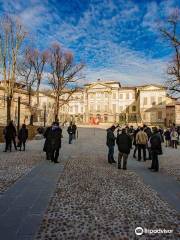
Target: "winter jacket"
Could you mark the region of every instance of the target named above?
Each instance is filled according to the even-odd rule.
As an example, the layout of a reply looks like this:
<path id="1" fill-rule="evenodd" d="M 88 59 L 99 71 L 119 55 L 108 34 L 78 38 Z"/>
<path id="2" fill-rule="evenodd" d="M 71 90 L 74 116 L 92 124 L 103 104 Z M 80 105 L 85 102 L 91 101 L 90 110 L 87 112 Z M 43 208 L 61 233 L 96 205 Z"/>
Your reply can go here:
<path id="1" fill-rule="evenodd" d="M 26 128 L 21 128 L 18 134 L 18 139 L 23 142 L 25 142 L 27 140 L 28 136 L 28 129 Z"/>
<path id="2" fill-rule="evenodd" d="M 161 139 L 158 133 L 154 133 L 151 137 L 150 139 L 151 151 L 153 151 L 157 153 L 158 154 L 162 154 L 162 152 Z"/>
<path id="3" fill-rule="evenodd" d="M 141 130 L 137 133 L 136 138 L 136 144 L 139 144 L 146 145 L 148 141 L 148 137 L 146 133 L 143 131 Z"/>
<path id="4" fill-rule="evenodd" d="M 69 126 L 67 130 L 68 134 L 73 134 L 74 132 L 74 130 L 72 126 Z"/>
<path id="5" fill-rule="evenodd" d="M 130 136 L 125 133 L 121 133 L 123 134 L 119 134 L 117 137 L 116 143 L 117 143 L 118 148 L 119 152 L 125 153 L 128 154 L 130 153 L 130 150 L 132 146 L 132 141 Z"/>
<path id="6" fill-rule="evenodd" d="M 114 134 L 112 130 L 110 128 L 108 129 L 107 130 L 107 138 L 106 145 L 109 147 L 111 147 L 115 145 L 115 139 L 116 139 Z"/>

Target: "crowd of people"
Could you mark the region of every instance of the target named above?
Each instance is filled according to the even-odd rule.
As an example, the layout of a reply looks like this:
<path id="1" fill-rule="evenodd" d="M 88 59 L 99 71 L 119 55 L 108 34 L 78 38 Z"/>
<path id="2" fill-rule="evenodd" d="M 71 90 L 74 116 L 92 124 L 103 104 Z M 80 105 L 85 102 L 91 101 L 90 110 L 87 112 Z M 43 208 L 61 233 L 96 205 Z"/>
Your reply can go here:
<path id="1" fill-rule="evenodd" d="M 149 160 L 153 160 L 150 168 L 151 171 L 158 172 L 159 170 L 159 165 L 158 156 L 163 154 L 162 149 L 162 142 L 165 142 L 165 147 L 171 147 L 176 148 L 179 142 L 180 136 L 180 128 L 175 126 L 175 123 L 171 128 L 164 130 L 161 128 L 153 127 L 151 128 L 145 125 L 143 127 L 139 127 L 135 129 L 133 126 L 129 127 L 120 128 L 119 125 L 115 126 L 114 125 L 107 129 L 107 139 L 106 144 L 108 147 L 108 162 L 111 164 L 116 162 L 114 158 L 114 148 L 116 143 L 119 151 L 118 158 L 118 169 L 121 169 L 121 167 L 125 170 L 127 169 L 127 160 L 133 145 L 134 145 L 133 156 L 135 158 L 139 161 L 143 160 L 144 161 Z M 117 137 L 114 133 L 117 128 Z M 123 165 L 121 166 L 121 161 L 123 158 Z M 135 155 L 138 151 L 138 156 Z"/>
<path id="2" fill-rule="evenodd" d="M 116 143 L 119 151 L 118 158 L 118 169 L 124 168 L 122 169 L 127 170 L 127 164 L 128 156 L 133 148 L 133 158 L 137 158 L 138 161 L 152 160 L 150 170 L 155 172 L 159 171 L 159 165 L 158 156 L 163 154 L 162 147 L 162 142 L 165 142 L 165 147 L 177 148 L 180 138 L 180 127 L 176 127 L 175 124 L 170 128 L 164 130 L 161 128 L 153 127 L 151 128 L 145 125 L 142 127 L 137 127 L 136 130 L 133 126 L 121 128 L 119 125 L 115 126 L 114 125 L 107 129 L 107 141 L 106 143 L 108 147 L 108 162 L 111 164 L 116 162 L 114 158 L 114 148 Z M 59 152 L 61 147 L 62 134 L 62 130 L 58 122 L 53 122 L 51 126 L 46 128 L 45 130 L 41 128 L 41 134 L 44 136 L 45 140 L 43 151 L 46 152 L 46 159 L 51 161 L 55 163 L 58 163 Z M 21 150 L 25 151 L 26 147 L 26 142 L 28 138 L 28 129 L 24 123 L 18 132 L 12 120 L 8 125 L 4 128 L 3 132 L 5 144 L 4 152 L 12 151 L 12 142 L 15 150 Z M 69 144 L 78 137 L 77 125 L 71 121 L 67 129 L 67 132 L 69 136 Z M 117 128 L 117 133 L 115 136 L 115 131 Z M 123 164 L 120 163 L 123 158 Z"/>

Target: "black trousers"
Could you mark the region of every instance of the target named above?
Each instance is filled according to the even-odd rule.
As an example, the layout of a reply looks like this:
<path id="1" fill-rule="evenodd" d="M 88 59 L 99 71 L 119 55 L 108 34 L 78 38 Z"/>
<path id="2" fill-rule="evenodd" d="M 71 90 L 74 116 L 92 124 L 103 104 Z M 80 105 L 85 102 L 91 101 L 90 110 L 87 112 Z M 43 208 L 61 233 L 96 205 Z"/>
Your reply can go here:
<path id="1" fill-rule="evenodd" d="M 151 168 L 155 170 L 155 171 L 159 171 L 159 165 L 158 156 L 157 152 L 152 150 L 151 153 L 152 159 L 152 163 Z"/>
<path id="2" fill-rule="evenodd" d="M 23 145 L 23 149 L 25 152 L 26 142 L 27 141 L 22 141 L 20 140 L 19 142 L 20 152 Z"/>
<path id="3" fill-rule="evenodd" d="M 140 162 L 141 158 L 141 149 L 143 152 L 143 159 L 145 162 L 146 158 L 146 145 L 144 144 L 138 144 L 138 159 Z"/>
<path id="4" fill-rule="evenodd" d="M 12 147 L 12 143 L 11 139 L 7 139 L 6 137 L 5 144 L 5 151 L 10 150 L 11 152 Z"/>
<path id="5" fill-rule="evenodd" d="M 56 162 L 58 161 L 59 153 L 59 148 L 55 149 L 54 148 L 51 152 L 51 161 Z"/>

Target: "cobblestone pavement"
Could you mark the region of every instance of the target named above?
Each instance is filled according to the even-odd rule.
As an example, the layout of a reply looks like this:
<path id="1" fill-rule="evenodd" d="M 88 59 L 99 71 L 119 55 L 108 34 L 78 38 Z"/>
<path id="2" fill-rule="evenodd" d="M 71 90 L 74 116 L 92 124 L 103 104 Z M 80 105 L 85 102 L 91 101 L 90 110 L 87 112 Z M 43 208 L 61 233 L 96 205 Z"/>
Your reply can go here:
<path id="1" fill-rule="evenodd" d="M 135 172 L 128 170 L 118 170 L 116 166 L 107 164 L 107 150 L 105 146 L 105 131 L 101 130 L 85 129 L 79 129 L 79 139 L 72 145 L 67 144 L 67 139 L 64 137 L 63 151 L 61 151 L 61 162 L 64 166 L 64 171 L 61 175 L 55 192 L 51 200 L 36 238 L 44 240 L 50 239 L 54 240 L 56 239 L 61 240 L 65 239 L 74 240 L 91 240 L 96 239 L 109 240 L 157 239 L 178 239 L 179 235 L 178 223 L 179 223 L 177 212 L 170 207 L 167 203 L 160 199 L 157 193 L 148 186 L 144 184 L 142 180 Z M 145 234 L 140 237 L 135 236 L 134 231 L 136 227 L 140 227 L 150 229 L 172 229 L 174 233 L 161 235 L 157 234 L 151 235 Z"/>
<path id="2" fill-rule="evenodd" d="M 42 141 L 37 141 L 33 141 L 27 142 L 27 149 L 24 153 L 24 151 L 17 151 L 13 150 L 12 152 L 3 152 L 4 148 L 4 144 L 0 144 L 0 192 L 4 191 L 9 187 L 16 181 L 21 177 L 26 174 L 37 164 L 44 159 L 44 154 L 42 151 Z"/>
<path id="3" fill-rule="evenodd" d="M 163 150 L 163 154 L 164 155 L 160 156 L 160 165 L 161 171 L 162 171 L 168 174 L 174 176 L 179 182 L 180 180 L 180 146 L 178 146 L 178 149 L 174 149 L 170 147 L 166 148 L 165 146 Z"/>

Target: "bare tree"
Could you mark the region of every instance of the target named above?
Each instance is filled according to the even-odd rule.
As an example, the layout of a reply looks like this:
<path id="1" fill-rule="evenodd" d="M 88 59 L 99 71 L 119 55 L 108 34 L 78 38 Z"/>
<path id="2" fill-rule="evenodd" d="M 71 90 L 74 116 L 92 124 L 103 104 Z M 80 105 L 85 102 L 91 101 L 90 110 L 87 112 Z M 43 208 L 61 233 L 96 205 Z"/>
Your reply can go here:
<path id="1" fill-rule="evenodd" d="M 174 52 L 174 56 L 168 67 L 167 74 L 168 72 L 169 78 L 167 82 L 167 83 L 169 90 L 173 93 L 180 93 L 180 39 L 178 33 L 179 16 L 179 12 L 178 11 L 172 15 L 169 19 L 168 22 L 170 26 L 168 27 L 170 28 L 162 28 L 160 29 L 164 37 L 169 41 Z"/>
<path id="2" fill-rule="evenodd" d="M 46 51 L 40 52 L 39 50 L 35 49 L 30 49 L 29 54 L 29 60 L 30 62 L 33 67 L 35 73 L 36 83 L 37 84 L 36 87 L 37 103 L 37 107 L 39 104 L 39 90 L 43 75 L 44 67 L 47 62 L 48 58 L 48 52 Z"/>
<path id="3" fill-rule="evenodd" d="M 34 71 L 33 70 L 33 66 L 31 60 L 31 52 L 30 48 L 26 48 L 23 58 L 18 62 L 17 71 L 20 77 L 20 82 L 26 86 L 26 89 L 28 93 L 28 106 L 31 114 L 30 119 L 30 125 L 33 125 L 34 112 L 35 108 L 36 107 L 32 106 L 32 99 L 33 87 L 35 83 L 36 80 Z"/>
<path id="4" fill-rule="evenodd" d="M 78 73 L 82 70 L 84 66 L 84 64 L 80 63 L 75 65 L 73 55 L 71 52 L 67 51 L 63 51 L 63 50 L 58 43 L 57 44 L 53 44 L 51 48 L 50 49 L 50 53 L 49 60 L 50 66 L 49 83 L 52 87 L 55 98 L 55 118 L 56 122 L 58 120 L 59 112 L 60 107 L 68 103 L 71 97 L 77 90 L 77 89 L 74 85 L 82 76 Z"/>
<path id="5" fill-rule="evenodd" d="M 23 27 L 19 21 L 15 18 L 8 16 L 2 16 L 0 20 L 0 59 L 1 67 L 3 78 L 4 83 L 5 91 L 7 98 L 7 121 L 8 123 L 11 119 L 11 107 L 12 101 L 14 94 L 14 90 L 16 86 L 16 80 L 17 62 L 17 58 L 20 53 L 20 50 L 22 46 L 22 44 L 27 34 L 28 33 L 24 31 Z"/>

